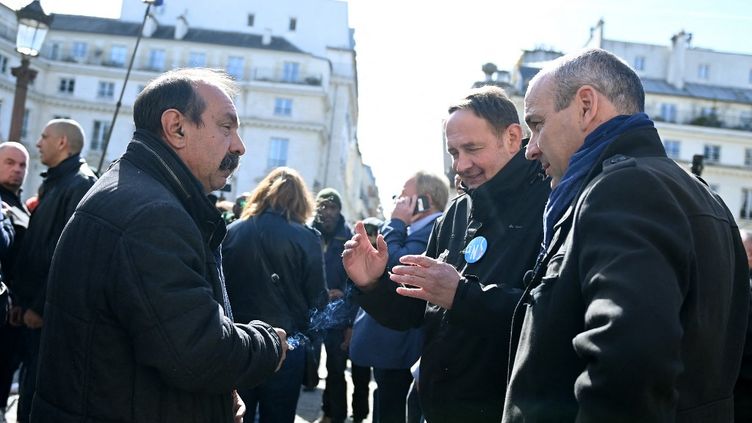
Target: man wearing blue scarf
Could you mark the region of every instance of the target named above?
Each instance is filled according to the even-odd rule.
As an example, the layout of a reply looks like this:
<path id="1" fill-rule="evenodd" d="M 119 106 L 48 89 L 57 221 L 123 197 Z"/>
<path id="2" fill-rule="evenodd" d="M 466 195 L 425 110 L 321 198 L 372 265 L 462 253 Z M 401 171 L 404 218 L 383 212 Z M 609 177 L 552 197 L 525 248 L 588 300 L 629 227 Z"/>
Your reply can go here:
<path id="1" fill-rule="evenodd" d="M 675 421 L 730 422 L 733 418 L 733 388 L 739 372 L 747 322 L 749 291 L 746 257 L 734 218 L 720 199 L 705 184 L 668 159 L 653 123 L 644 112 L 644 92 L 639 77 L 617 57 L 597 48 L 555 60 L 531 81 L 525 98 L 525 118 L 532 132 L 526 158 L 540 161 L 553 186 L 544 214 L 544 247 L 533 272 L 526 277 L 527 287 L 513 320 L 513 328 L 522 325 L 507 388 L 503 422 L 652 422 Z"/>

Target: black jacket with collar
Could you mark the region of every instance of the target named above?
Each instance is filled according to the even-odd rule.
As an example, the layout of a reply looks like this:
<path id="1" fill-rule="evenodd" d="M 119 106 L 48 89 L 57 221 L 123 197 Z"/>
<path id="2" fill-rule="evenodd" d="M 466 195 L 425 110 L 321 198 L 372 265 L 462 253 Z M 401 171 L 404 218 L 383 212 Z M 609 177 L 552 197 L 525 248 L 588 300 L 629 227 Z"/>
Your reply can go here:
<path id="1" fill-rule="evenodd" d="M 396 284 L 384 276 L 374 290 L 357 297 L 365 310 L 385 326 L 400 330 L 421 326 L 426 330 L 420 369 L 419 393 L 422 407 L 429 422 L 498 422 L 502 414 L 506 375 L 506 367 L 512 312 L 522 292 L 523 273 L 532 268 L 540 248 L 542 237 L 542 213 L 550 190 L 548 181 L 540 177 L 539 163 L 524 160 L 524 148 L 491 179 L 479 187 L 455 198 L 445 213 L 435 224 L 426 251 L 427 256 L 436 258 L 441 255 L 464 275 L 457 289 L 451 310 L 396 294 Z M 487 250 L 480 260 L 471 264 L 465 263 L 463 250 L 471 239 L 484 236 L 488 242 Z"/>
<path id="2" fill-rule="evenodd" d="M 746 257 L 733 216 L 717 195 L 667 157 L 655 128 L 628 130 L 606 148 L 567 212 L 554 227 L 554 236 L 545 260 L 531 282 L 515 317 L 515 324 L 524 319 L 507 392 L 503 422 L 730 422 L 733 414 L 732 390 L 739 371 L 749 303 L 749 283 Z"/>
<path id="3" fill-rule="evenodd" d="M 97 179 L 84 160 L 78 154 L 67 158 L 44 174 L 44 180 L 39 190 L 39 203 L 31 215 L 28 227 L 18 251 L 15 272 L 14 293 L 18 302 L 24 309 L 30 308 L 38 314 L 43 316 L 47 279 L 56 244 L 64 228 L 80 201 Z"/>
<path id="4" fill-rule="evenodd" d="M 40 353 L 37 390 L 33 402 L 32 423 L 119 422 L 232 423 L 232 389 L 256 386 L 274 373 L 282 350 L 274 330 L 265 323 L 235 324 L 225 314 L 219 248 L 225 234 L 225 224 L 204 193 L 201 185 L 180 159 L 159 137 L 138 130 L 122 158 L 107 171 L 81 202 L 60 239 L 51 268 Z"/>

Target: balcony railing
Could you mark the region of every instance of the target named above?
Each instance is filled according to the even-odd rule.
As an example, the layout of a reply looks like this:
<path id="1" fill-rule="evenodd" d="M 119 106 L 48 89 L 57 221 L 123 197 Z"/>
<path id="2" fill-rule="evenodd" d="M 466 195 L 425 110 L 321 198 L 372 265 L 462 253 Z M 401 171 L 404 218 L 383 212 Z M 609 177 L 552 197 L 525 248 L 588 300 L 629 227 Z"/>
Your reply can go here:
<path id="1" fill-rule="evenodd" d="M 285 74 L 282 70 L 267 68 L 253 68 L 250 76 L 251 80 L 258 81 L 285 83 L 302 85 L 321 86 L 322 84 L 322 76 L 319 74 Z"/>

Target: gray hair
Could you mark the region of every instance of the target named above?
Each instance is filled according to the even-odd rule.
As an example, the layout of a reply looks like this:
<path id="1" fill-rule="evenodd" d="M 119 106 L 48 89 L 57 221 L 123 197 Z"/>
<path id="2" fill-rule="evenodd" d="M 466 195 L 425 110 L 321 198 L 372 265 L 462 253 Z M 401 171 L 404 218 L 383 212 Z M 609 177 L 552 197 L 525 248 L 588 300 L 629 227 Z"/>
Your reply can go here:
<path id="1" fill-rule="evenodd" d="M 636 73 L 623 61 L 611 53 L 601 49 L 588 49 L 557 59 L 535 76 L 531 82 L 531 86 L 538 80 L 548 76 L 552 78 L 555 111 L 560 111 L 569 106 L 578 89 L 585 85 L 591 86 L 607 98 L 616 108 L 620 114 L 630 115 L 644 111 L 645 96 L 642 84 Z"/>

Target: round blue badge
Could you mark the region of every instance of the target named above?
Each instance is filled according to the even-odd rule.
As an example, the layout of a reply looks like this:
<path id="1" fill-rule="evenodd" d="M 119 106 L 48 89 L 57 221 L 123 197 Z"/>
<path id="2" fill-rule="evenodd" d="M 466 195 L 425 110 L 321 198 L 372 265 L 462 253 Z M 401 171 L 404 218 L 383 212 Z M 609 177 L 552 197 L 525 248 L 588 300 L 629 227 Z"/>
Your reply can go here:
<path id="1" fill-rule="evenodd" d="M 487 242 L 486 237 L 480 236 L 473 239 L 466 247 L 464 256 L 467 263 L 474 263 L 478 261 L 482 258 L 485 253 L 487 249 Z"/>

